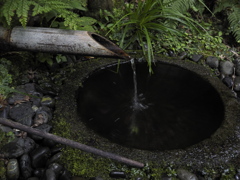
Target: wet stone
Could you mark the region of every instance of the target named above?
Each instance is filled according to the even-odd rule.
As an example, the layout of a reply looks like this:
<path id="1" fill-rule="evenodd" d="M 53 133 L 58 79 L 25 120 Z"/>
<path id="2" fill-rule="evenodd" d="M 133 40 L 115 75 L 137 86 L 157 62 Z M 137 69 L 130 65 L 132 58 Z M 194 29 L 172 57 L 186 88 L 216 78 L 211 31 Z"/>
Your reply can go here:
<path id="1" fill-rule="evenodd" d="M 57 178 L 58 178 L 63 168 L 63 166 L 57 163 L 53 163 L 49 165 L 48 168 L 49 169 L 51 169 L 55 174 Z"/>
<path id="2" fill-rule="evenodd" d="M 235 70 L 235 74 L 238 76 L 240 76 L 240 64 L 237 64 Z"/>
<path id="3" fill-rule="evenodd" d="M 236 180 L 240 180 L 240 174 L 239 173 L 235 175 L 234 178 Z"/>
<path id="4" fill-rule="evenodd" d="M 33 105 L 32 108 L 34 112 L 37 112 L 38 108 L 36 105 Z"/>
<path id="5" fill-rule="evenodd" d="M 214 69 L 214 73 L 216 76 L 220 76 L 221 73 L 220 72 L 218 69 Z"/>
<path id="6" fill-rule="evenodd" d="M 45 169 L 43 168 L 38 168 L 36 169 L 35 169 L 33 173 L 34 175 L 35 176 L 39 178 L 42 178 L 43 177 L 45 173 Z"/>
<path id="7" fill-rule="evenodd" d="M 225 62 L 221 62 L 220 65 L 220 72 L 223 74 L 228 75 L 232 75 L 234 71 L 234 64 L 232 62 L 228 61 L 223 61 Z"/>
<path id="8" fill-rule="evenodd" d="M 196 54 L 192 55 L 192 57 L 190 59 L 195 62 L 196 62 L 200 61 L 203 57 L 203 55 L 199 54 Z"/>
<path id="9" fill-rule="evenodd" d="M 43 124 L 48 122 L 49 117 L 47 112 L 39 110 L 37 110 L 35 117 L 33 121 L 33 125 L 36 126 Z"/>
<path id="10" fill-rule="evenodd" d="M 59 180 L 71 180 L 72 176 L 70 172 L 67 170 L 65 168 L 59 178 Z"/>
<path id="11" fill-rule="evenodd" d="M 39 180 L 39 178 L 35 177 L 31 177 L 26 180 Z"/>
<path id="12" fill-rule="evenodd" d="M 0 118 L 6 118 L 7 120 L 10 109 L 9 106 L 7 106 L 1 110 L 0 111 Z"/>
<path id="13" fill-rule="evenodd" d="M 50 121 L 52 118 L 52 112 L 51 108 L 50 108 L 47 106 L 41 106 L 43 107 L 39 108 L 39 112 L 40 110 L 46 112 Z"/>
<path id="14" fill-rule="evenodd" d="M 21 103 L 23 104 L 18 104 L 16 105 L 12 108 L 10 110 L 9 116 L 14 120 L 25 125 L 30 126 L 31 126 L 32 122 L 32 117 L 33 117 L 35 113 L 33 109 L 32 108 L 31 103 Z"/>
<path id="15" fill-rule="evenodd" d="M 44 179 L 47 180 L 57 180 L 55 172 L 51 169 L 47 169 L 45 173 L 45 175 Z"/>
<path id="16" fill-rule="evenodd" d="M 46 95 L 46 94 L 56 96 L 58 94 L 56 90 L 55 91 L 54 86 L 51 82 L 47 82 L 44 80 L 42 81 L 41 79 L 39 82 L 39 86 L 36 87 L 37 91 L 42 93 Z"/>
<path id="17" fill-rule="evenodd" d="M 34 105 L 38 107 L 42 106 L 41 105 L 41 100 L 43 96 L 44 95 L 38 92 L 34 92 L 30 95 L 32 95 L 30 99 L 30 100 L 32 103 L 32 105 Z"/>
<path id="18" fill-rule="evenodd" d="M 240 76 L 237 76 L 234 80 L 234 88 L 232 88 L 236 91 L 240 91 Z"/>
<path id="19" fill-rule="evenodd" d="M 232 87 L 234 83 L 233 84 L 233 79 L 232 78 L 227 76 L 228 77 L 223 78 L 222 81 L 228 88 L 231 88 Z"/>
<path id="20" fill-rule="evenodd" d="M 179 55 L 179 59 L 182 60 L 187 57 L 187 52 L 181 52 Z"/>
<path id="21" fill-rule="evenodd" d="M 225 78 L 226 77 L 228 77 L 224 74 L 222 74 L 220 73 L 219 77 L 221 80 Z"/>
<path id="22" fill-rule="evenodd" d="M 55 154 L 61 152 L 61 151 L 63 148 L 64 147 L 58 146 L 53 147 L 51 146 L 53 148 L 50 149 L 52 154 Z"/>
<path id="23" fill-rule="evenodd" d="M 55 106 L 55 100 L 49 96 L 43 96 L 41 101 L 41 105 L 44 106 L 51 107 L 51 108 Z"/>
<path id="24" fill-rule="evenodd" d="M 94 178 L 90 178 L 90 180 L 105 180 L 100 177 L 92 177 Z"/>
<path id="25" fill-rule="evenodd" d="M 7 100 L 8 104 L 13 105 L 14 103 L 14 99 L 12 97 L 8 98 L 8 102 Z"/>
<path id="26" fill-rule="evenodd" d="M 219 64 L 219 61 L 217 57 L 209 56 L 208 58 L 207 56 L 206 63 L 207 65 L 212 68 L 218 68 Z"/>
<path id="27" fill-rule="evenodd" d="M 169 50 L 167 54 L 168 54 L 168 56 L 172 57 L 176 56 L 174 52 L 170 50 Z"/>
<path id="28" fill-rule="evenodd" d="M 31 94 L 35 92 L 36 92 L 35 84 L 33 83 L 28 83 L 24 85 L 24 88 L 27 93 L 27 94 Z"/>
<path id="29" fill-rule="evenodd" d="M 7 144 L 2 147 L 1 152 L 5 157 L 10 158 L 17 158 L 24 154 L 24 150 L 23 147 L 22 147 L 16 143 L 17 139 Z"/>
<path id="30" fill-rule="evenodd" d="M 29 155 L 27 154 L 23 154 L 25 155 L 22 155 L 19 161 L 21 173 L 22 176 L 26 179 L 30 177 L 31 177 L 33 170 L 31 166 L 31 160 Z"/>
<path id="31" fill-rule="evenodd" d="M 74 177 L 70 180 L 90 180 L 82 177 Z"/>
<path id="32" fill-rule="evenodd" d="M 238 65 L 236 64 L 240 64 L 240 57 L 236 57 L 236 58 L 233 60 L 234 64 Z"/>
<path id="33" fill-rule="evenodd" d="M 50 149 L 47 147 L 38 147 L 37 149 L 33 150 L 30 154 L 32 161 L 32 166 L 35 168 L 41 168 L 45 167 L 47 161 L 51 154 Z"/>
<path id="34" fill-rule="evenodd" d="M 7 132 L 13 132 L 13 131 L 10 127 L 6 126 L 0 124 L 0 131 Z"/>
<path id="35" fill-rule="evenodd" d="M 51 148 L 53 148 L 57 143 L 54 141 L 50 139 L 44 139 L 42 143 L 43 146 L 47 146 Z M 52 150 L 51 149 L 51 151 L 52 151 Z"/>
<path id="36" fill-rule="evenodd" d="M 34 117 L 33 123 L 34 125 L 32 126 L 37 126 L 48 122 L 48 121 L 52 119 L 52 115 L 51 110 L 49 107 L 45 106 L 38 108 L 36 112 L 35 119 Z"/>
<path id="37" fill-rule="evenodd" d="M 35 141 L 32 139 L 28 137 L 24 138 L 18 138 L 17 142 L 17 146 L 18 145 L 23 148 L 24 152 L 24 153 L 28 153 L 34 149 L 36 145 Z"/>
<path id="38" fill-rule="evenodd" d="M 47 124 L 43 124 L 38 126 L 34 129 L 38 129 L 44 132 L 48 132 L 46 133 L 50 132 L 50 131 L 52 127 L 51 125 Z M 42 140 L 43 138 L 43 137 L 36 135 L 30 134 L 32 135 L 28 135 L 33 139 L 36 140 Z"/>
<path id="39" fill-rule="evenodd" d="M 18 104 L 22 102 L 26 102 L 28 97 L 27 97 L 26 93 L 27 93 L 24 88 L 24 86 L 18 86 L 17 88 L 16 86 L 16 91 L 18 91 L 22 93 L 18 93 L 14 92 L 11 97 L 8 98 L 8 103 L 11 105 Z"/>
<path id="40" fill-rule="evenodd" d="M 33 119 L 32 121 L 32 116 L 31 115 L 23 117 L 21 120 L 17 121 L 22 124 L 30 127 L 32 125 Z"/>
<path id="41" fill-rule="evenodd" d="M 109 175 L 111 178 L 126 178 L 126 176 L 125 172 L 121 171 L 111 171 Z"/>
<path id="42" fill-rule="evenodd" d="M 47 161 L 47 165 L 51 164 L 55 162 L 58 162 L 59 161 L 62 154 L 62 152 L 60 152 L 54 155 Z"/>
<path id="43" fill-rule="evenodd" d="M 19 165 L 17 159 L 10 159 L 7 165 L 7 176 L 8 180 L 17 180 L 19 177 L 20 172 L 19 171 Z"/>
<path id="44" fill-rule="evenodd" d="M 198 180 L 197 176 L 194 174 L 184 169 L 179 169 L 177 170 L 177 174 L 179 178 L 179 179 L 184 180 Z"/>

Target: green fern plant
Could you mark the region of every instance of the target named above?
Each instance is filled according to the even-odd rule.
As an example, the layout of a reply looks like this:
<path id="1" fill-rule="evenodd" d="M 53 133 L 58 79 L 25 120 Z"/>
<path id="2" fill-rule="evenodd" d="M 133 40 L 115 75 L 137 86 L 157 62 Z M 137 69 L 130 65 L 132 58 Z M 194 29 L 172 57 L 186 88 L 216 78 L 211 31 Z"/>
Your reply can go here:
<path id="1" fill-rule="evenodd" d="M 205 4 L 203 0 L 162 0 L 164 6 L 168 6 L 175 11 L 179 11 L 181 13 L 185 13 L 189 11 L 189 9 L 197 10 L 201 8 L 202 9 L 203 7 L 207 9 L 210 13 L 211 11 Z"/>
<path id="2" fill-rule="evenodd" d="M 49 25 L 52 27 L 57 27 L 78 30 L 89 30 L 89 29 L 93 30 L 92 25 L 96 20 L 90 17 L 81 17 L 72 10 L 79 10 L 86 11 L 85 5 L 86 7 L 86 0 L 0 0 L 1 7 L 0 8 L 0 23 L 6 26 L 12 26 L 16 19 L 23 27 L 27 26 L 28 22 L 30 18 L 38 15 L 42 16 L 52 23 Z M 61 21 L 57 21 L 58 18 L 63 20 Z"/>
<path id="3" fill-rule="evenodd" d="M 234 0 L 230 1 L 226 0 L 219 0 L 217 4 L 215 5 L 214 10 L 214 14 L 224 11 L 226 12 L 228 21 L 229 23 L 230 30 L 233 34 L 237 42 L 240 43 L 240 8 L 240 1 L 238 0 Z"/>

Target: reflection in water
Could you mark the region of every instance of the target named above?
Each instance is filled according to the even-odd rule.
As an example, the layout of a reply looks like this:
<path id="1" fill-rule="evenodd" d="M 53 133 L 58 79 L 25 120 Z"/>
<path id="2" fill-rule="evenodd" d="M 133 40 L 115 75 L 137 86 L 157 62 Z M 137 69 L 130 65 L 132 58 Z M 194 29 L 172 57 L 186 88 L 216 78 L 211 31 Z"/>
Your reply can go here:
<path id="1" fill-rule="evenodd" d="M 148 66 L 144 63 L 136 63 L 136 84 L 133 83 L 134 74 L 129 63 L 121 64 L 118 74 L 115 71 L 117 66 L 113 66 L 98 71 L 89 77 L 83 84 L 83 88 L 79 88 L 78 107 L 81 118 L 85 121 L 87 126 L 93 129 L 101 135 L 117 143 L 127 146 L 141 149 L 154 150 L 167 150 L 171 149 L 184 148 L 199 142 L 211 136 L 221 124 L 224 114 L 224 110 L 222 102 L 219 96 L 210 84 L 206 82 L 194 73 L 176 66 L 166 64 L 158 63 L 153 68 L 154 72 L 153 76 L 148 74 Z"/>

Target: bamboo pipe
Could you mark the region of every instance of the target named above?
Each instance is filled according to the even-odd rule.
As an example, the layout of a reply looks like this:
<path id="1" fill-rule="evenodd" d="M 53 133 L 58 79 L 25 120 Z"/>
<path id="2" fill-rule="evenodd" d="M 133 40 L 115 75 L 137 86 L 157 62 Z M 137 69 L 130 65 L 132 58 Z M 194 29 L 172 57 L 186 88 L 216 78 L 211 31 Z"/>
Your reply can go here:
<path id="1" fill-rule="evenodd" d="M 109 40 L 95 33 L 87 31 L 82 31 L 68 30 L 52 28 L 30 27 L 15 27 L 10 30 L 0 26 L 0 50 L 21 50 L 43 52 L 57 53 L 68 54 L 76 54 L 88 56 L 96 56 L 111 57 L 129 59 L 129 55 L 127 54 L 120 48 L 115 44 Z"/>

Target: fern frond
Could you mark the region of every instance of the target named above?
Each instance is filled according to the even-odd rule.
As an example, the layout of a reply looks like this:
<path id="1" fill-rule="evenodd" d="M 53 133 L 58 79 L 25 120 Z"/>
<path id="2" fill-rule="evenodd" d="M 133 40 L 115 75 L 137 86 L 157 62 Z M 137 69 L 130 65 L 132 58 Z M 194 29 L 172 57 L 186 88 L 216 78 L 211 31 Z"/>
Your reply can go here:
<path id="1" fill-rule="evenodd" d="M 240 41 L 240 8 L 238 7 L 234 7 L 232 12 L 228 15 L 228 20 L 230 25 L 231 31 L 232 29 L 233 34 L 235 37 L 236 41 Z"/>
<path id="2" fill-rule="evenodd" d="M 34 16 L 38 14 L 47 13 L 53 10 L 62 11 L 60 10 L 67 9 L 72 9 L 72 7 L 66 3 L 56 0 L 50 0 L 52 1 L 46 0 L 43 0 L 39 1 L 39 3 L 36 3 L 36 2 L 32 5 L 34 5 L 33 12 L 32 16 L 33 15 Z"/>
<path id="3" fill-rule="evenodd" d="M 172 10 L 177 11 L 181 13 L 185 13 L 186 12 L 195 4 L 195 0 L 176 0 L 172 2 L 171 6 Z"/>
<path id="4" fill-rule="evenodd" d="M 214 10 L 213 12 L 214 14 L 222 11 L 228 9 L 226 8 L 231 8 L 235 6 L 238 2 L 238 0 L 231 0 L 233 1 L 226 0 L 222 0 L 218 2 L 217 5 L 214 6 Z"/>
<path id="5" fill-rule="evenodd" d="M 71 29 L 75 30 L 77 29 L 77 25 L 76 20 L 78 17 L 78 15 L 72 12 L 66 11 L 61 11 L 61 14 L 58 16 L 61 17 L 64 19 L 64 26 L 65 26 Z"/>
<path id="6" fill-rule="evenodd" d="M 72 7 L 74 7 L 74 8 L 79 10 L 86 11 L 87 9 L 85 7 L 87 4 L 86 0 L 84 1 L 85 0 L 78 1 L 80 0 L 62 0 L 67 3 Z"/>
<path id="7" fill-rule="evenodd" d="M 239 0 L 234 0 L 230 1 L 226 0 L 220 0 L 216 6 L 214 8 L 214 13 L 219 13 L 217 12 L 225 11 L 228 17 L 227 16 L 229 23 L 230 29 L 232 32 L 237 42 L 240 42 L 240 4 Z"/>
<path id="8" fill-rule="evenodd" d="M 28 0 L 19 0 L 18 2 L 18 6 L 16 10 L 16 13 L 19 19 L 19 21 L 22 25 L 24 27 L 26 26 L 28 17 L 28 12 L 33 2 Z"/>
<path id="9" fill-rule="evenodd" d="M 61 27 L 67 28 L 72 29 L 80 29 L 85 26 L 89 29 L 95 21 L 93 18 L 79 17 L 79 14 L 74 13 L 74 9 L 86 10 L 84 6 L 86 4 L 86 0 L 80 0 L 82 1 L 76 0 L 0 0 L 4 4 L 0 9 L 0 20 L 2 24 L 6 24 L 10 26 L 14 18 L 20 22 L 23 27 L 27 26 L 28 18 L 31 16 L 41 15 L 47 19 L 47 21 L 51 21 L 51 25 L 55 23 L 61 24 L 60 28 Z M 53 22 L 59 17 L 64 18 L 64 22 Z M 31 7 L 31 12 L 30 10 Z"/>
<path id="10" fill-rule="evenodd" d="M 11 24 L 12 18 L 15 14 L 15 10 L 17 9 L 18 5 L 18 1 L 14 0 L 9 0 L 7 1 L 6 1 L 2 7 L 2 14 L 5 18 L 8 25 L 10 26 Z"/>
<path id="11" fill-rule="evenodd" d="M 35 3 L 34 2 L 34 6 L 32 15 L 35 16 L 39 14 L 46 13 L 47 13 L 52 10 L 52 8 L 47 6 L 42 5 Z"/>
<path id="12" fill-rule="evenodd" d="M 47 1 L 45 2 L 45 6 L 47 6 L 51 7 L 55 9 L 73 9 L 73 7 L 72 7 L 67 3 L 62 2 L 57 0 L 50 0 L 52 1 Z"/>

